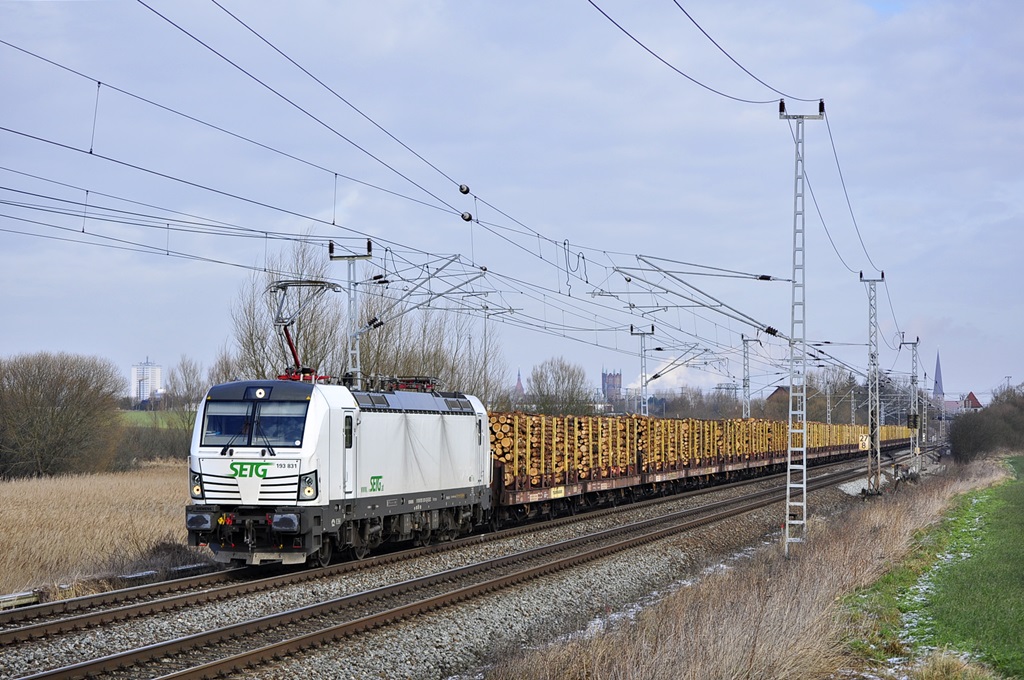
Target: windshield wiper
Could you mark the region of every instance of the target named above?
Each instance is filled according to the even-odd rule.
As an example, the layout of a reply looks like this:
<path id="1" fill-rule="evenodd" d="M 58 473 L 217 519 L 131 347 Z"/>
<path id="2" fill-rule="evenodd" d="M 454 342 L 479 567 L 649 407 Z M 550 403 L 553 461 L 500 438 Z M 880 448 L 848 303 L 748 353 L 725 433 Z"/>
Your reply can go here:
<path id="1" fill-rule="evenodd" d="M 263 430 L 261 422 L 261 419 L 256 419 L 255 424 L 255 431 L 258 437 L 262 437 L 263 441 L 270 456 L 277 456 L 266 434 Z"/>
<path id="2" fill-rule="evenodd" d="M 247 427 L 243 426 L 242 430 L 234 435 L 232 437 L 222 448 L 220 452 L 220 456 L 226 455 L 230 447 L 234 445 L 236 439 L 246 432 L 246 428 Z"/>

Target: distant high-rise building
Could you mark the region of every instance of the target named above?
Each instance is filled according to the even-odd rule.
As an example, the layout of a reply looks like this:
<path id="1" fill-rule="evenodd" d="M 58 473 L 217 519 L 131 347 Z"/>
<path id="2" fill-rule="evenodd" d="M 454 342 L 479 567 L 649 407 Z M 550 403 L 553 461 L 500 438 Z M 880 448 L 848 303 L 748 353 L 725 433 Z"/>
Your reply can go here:
<path id="1" fill-rule="evenodd" d="M 162 367 L 150 361 L 148 357 L 146 361 L 132 366 L 130 386 L 132 396 L 138 403 L 151 398 L 162 389 Z"/>

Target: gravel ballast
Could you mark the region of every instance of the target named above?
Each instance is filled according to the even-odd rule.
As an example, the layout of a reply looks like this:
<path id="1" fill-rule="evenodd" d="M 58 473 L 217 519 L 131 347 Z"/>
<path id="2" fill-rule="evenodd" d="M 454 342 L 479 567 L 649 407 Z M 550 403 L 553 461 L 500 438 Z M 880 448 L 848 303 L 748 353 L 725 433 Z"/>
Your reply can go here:
<path id="1" fill-rule="evenodd" d="M 782 520 L 782 503 L 766 508 L 481 598 L 283 660 L 265 668 L 247 671 L 243 677 L 273 678 L 306 676 L 321 678 L 440 678 L 466 673 L 511 650 L 584 629 L 597 618 L 626 609 L 683 580 L 699 577 L 701 570 L 777 534 Z M 708 502 L 713 497 L 701 496 L 498 541 L 455 550 L 407 562 L 201 606 L 20 645 L 5 651 L 0 680 L 20 677 L 53 668 L 338 597 L 546 544 Z M 830 489 L 810 495 L 811 514 L 827 514 L 851 498 Z M 777 480 L 713 494 L 714 499 L 747 493 L 762 486 L 778 485 Z"/>

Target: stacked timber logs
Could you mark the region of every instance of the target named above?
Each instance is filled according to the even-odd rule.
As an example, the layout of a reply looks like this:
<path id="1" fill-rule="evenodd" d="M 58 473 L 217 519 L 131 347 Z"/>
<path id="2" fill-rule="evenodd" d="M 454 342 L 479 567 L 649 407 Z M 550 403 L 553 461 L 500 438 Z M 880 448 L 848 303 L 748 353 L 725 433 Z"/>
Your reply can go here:
<path id="1" fill-rule="evenodd" d="M 561 416 L 530 414 L 519 412 L 490 413 L 490 446 L 493 459 L 501 464 L 505 487 L 525 488 L 549 487 L 647 473 L 675 471 L 687 467 L 699 468 L 713 465 L 764 459 L 787 451 L 789 434 L 787 422 L 757 419 L 708 421 L 689 419 L 668 419 L 637 416 Z M 854 445 L 867 426 L 806 423 L 808 446 L 815 449 Z M 909 429 L 899 426 L 883 426 L 881 433 L 883 441 L 909 438 Z M 799 445 L 803 441 L 797 435 L 793 444 Z"/>
<path id="2" fill-rule="evenodd" d="M 490 438 L 492 457 L 503 464 L 506 485 L 545 486 L 574 483 L 585 479 L 615 477 L 636 471 L 636 453 L 645 446 L 648 436 L 646 419 L 587 416 L 557 416 L 516 413 L 491 413 L 490 418 Z"/>

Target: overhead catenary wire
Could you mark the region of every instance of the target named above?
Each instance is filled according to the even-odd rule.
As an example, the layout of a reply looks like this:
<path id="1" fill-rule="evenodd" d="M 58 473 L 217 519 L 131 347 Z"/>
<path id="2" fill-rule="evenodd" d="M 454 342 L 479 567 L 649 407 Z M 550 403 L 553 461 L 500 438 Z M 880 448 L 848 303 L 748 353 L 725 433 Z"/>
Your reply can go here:
<path id="1" fill-rule="evenodd" d="M 268 39 L 226 8 L 217 0 L 211 0 L 215 5 L 285 59 L 312 79 L 362 117 L 398 144 L 452 183 L 458 185 L 458 182 L 434 164 L 421 155 L 363 111 L 357 107 L 315 75 L 292 58 Z"/>
<path id="2" fill-rule="evenodd" d="M 94 77 L 1 38 L 0 43 L 24 54 L 88 81 L 93 82 L 117 93 L 208 128 L 236 139 L 326 173 L 336 178 L 340 178 L 383 193 L 430 208 L 447 212 L 454 212 L 453 208 L 428 202 L 331 169 L 327 167 L 208 121 L 152 99 L 138 94 L 108 82 L 102 82 Z M 92 142 L 89 150 L 93 150 Z"/>
<path id="3" fill-rule="evenodd" d="M 149 5 L 143 0 L 135 0 L 140 4 L 242 73 L 329 131 L 384 167 L 444 205 L 454 212 L 459 213 L 458 209 L 447 201 L 406 175 L 395 167 L 371 152 L 264 81 L 183 27 Z"/>
<path id="4" fill-rule="evenodd" d="M 587 0 L 595 9 L 620 31 L 650 55 L 677 74 L 683 77 L 692 83 L 708 91 L 725 98 L 738 102 L 752 104 L 777 104 L 777 99 L 761 100 L 748 99 L 728 94 L 712 87 L 687 74 L 661 56 L 636 37 L 606 12 L 593 0 Z"/>
<path id="5" fill-rule="evenodd" d="M 564 275 L 568 284 L 569 276 L 579 273 L 581 278 L 578 280 L 584 280 L 587 278 L 586 275 L 581 272 L 573 272 L 569 266 L 569 262 L 566 260 L 564 270 L 560 265 L 555 257 L 556 261 L 550 261 L 550 259 L 541 254 L 538 258 L 546 262 L 551 266 L 555 266 L 559 275 Z M 528 228 L 523 225 L 525 229 L 529 229 L 530 232 L 536 235 L 537 238 L 541 238 L 548 242 L 555 244 L 556 248 L 559 244 L 559 240 L 552 239 L 539 233 L 534 230 Z M 494 229 L 499 230 L 508 229 L 503 225 L 497 225 L 492 223 L 490 226 Z M 510 218 L 507 213 L 502 212 L 498 211 L 499 213 L 508 218 L 513 220 L 520 225 L 524 224 L 515 219 L 514 218 Z M 578 246 L 581 252 L 589 247 L 586 246 Z M 438 207 L 428 203 L 424 203 L 424 205 L 428 205 L 431 207 L 437 208 Z M 604 252 L 597 249 L 591 249 L 588 251 Z M 616 253 L 622 255 L 632 255 L 627 253 Z M 573 248 L 576 249 L 578 244 L 573 244 Z M 511 242 L 515 242 L 515 239 L 507 239 Z M 686 275 L 694 275 L 690 272 L 687 272 Z M 532 252 L 528 249 L 523 249 L 527 252 Z M 646 291 L 648 295 L 652 291 Z M 486 202 L 481 200 L 481 202 L 486 204 Z M 569 330 L 568 326 L 564 329 Z M 615 251 L 607 251 L 611 252 L 615 253 Z M 890 300 L 890 307 L 891 305 L 891 298 Z M 534 256 L 538 256 L 536 253 Z M 574 328 L 573 330 L 578 330 Z M 451 179 L 450 177 L 447 179 Z M 519 246 L 518 242 L 516 242 Z"/>
<path id="6" fill-rule="evenodd" d="M 336 180 L 339 174 L 321 166 L 252 139 L 238 134 L 202 120 L 122 89 L 108 85 L 112 89 L 121 93 L 206 126 L 223 133 L 306 164 L 332 174 Z M 92 80 L 92 76 L 87 76 L 77 71 L 29 51 L 1 40 L 0 42 L 29 55 L 75 74 L 81 77 Z M 481 221 L 478 219 L 474 221 L 512 245 L 532 255 L 532 250 L 524 248 L 513 240 L 496 233 L 496 229 L 509 230 L 506 226 Z M 557 241 L 534 230 L 487 202 L 480 200 L 500 214 L 520 225 L 531 234 L 557 246 Z M 344 175 L 343 175 L 346 179 L 367 185 L 382 191 L 425 205 L 439 209 L 441 208 L 418 200 Z M 541 260 L 557 266 L 555 261 L 549 262 L 541 251 L 537 256 Z M 596 252 L 607 252 L 581 245 L 581 249 Z M 474 201 L 478 200 L 478 196 L 474 195 Z M 615 253 L 622 255 L 630 255 L 626 253 Z M 331 219 L 333 225 L 335 220 Z M 570 273 L 565 275 L 569 277 Z"/>
<path id="7" fill-rule="evenodd" d="M 783 97 L 797 101 L 806 102 L 817 102 L 821 98 L 801 98 L 789 95 L 781 91 L 770 85 L 755 75 L 740 63 L 709 34 L 677 0 L 672 0 L 675 5 L 712 44 L 733 63 L 745 73 L 762 85 Z"/>
<path id="8" fill-rule="evenodd" d="M 555 327 L 549 322 L 541 322 L 537 320 L 524 319 L 524 315 L 520 314 L 513 325 L 518 325 L 550 334 L 573 339 L 570 333 L 582 331 L 592 332 L 595 328 L 578 326 L 574 327 L 560 325 Z M 129 243 L 122 239 L 107 239 L 121 242 L 120 248 L 127 248 L 152 254 L 165 254 L 164 249 L 139 243 Z M 195 259 L 207 261 L 255 270 L 261 270 L 260 268 L 248 266 L 240 263 L 235 263 L 192 255 L 185 253 L 174 252 L 170 254 L 188 259 Z M 97 221 L 107 218 L 102 212 L 98 212 L 90 218 Z M 9 230 L 4 230 L 13 233 L 21 233 L 27 235 L 39 235 Z M 612 326 L 605 329 L 599 327 L 595 330 L 615 330 Z M 563 308 L 563 311 L 578 313 L 570 308 Z M 610 345 L 603 345 L 610 349 L 617 349 Z M 59 229 L 59 225 L 48 225 Z M 110 245 L 93 243 L 89 245 Z"/>
<path id="9" fill-rule="evenodd" d="M 285 209 L 277 208 L 261 202 L 257 202 L 257 204 L 268 208 L 282 210 L 287 213 L 288 212 L 292 212 Z M 702 338 L 697 335 L 693 335 L 698 339 L 708 342 L 710 344 L 716 344 L 711 338 L 704 337 Z M 217 189 L 213 189 L 213 187 L 208 187 L 185 180 L 187 183 L 197 185 L 203 188 L 207 188 L 217 193 Z M 535 323 L 534 328 L 537 329 L 544 330 L 550 333 L 553 331 L 549 328 L 540 327 Z M 562 337 L 569 337 L 565 331 L 564 329 L 561 333 L 554 332 Z M 241 200 L 246 200 L 242 197 L 232 197 L 234 198 L 238 198 Z M 115 162 L 120 162 L 115 159 L 110 159 Z M 304 217 L 312 219 L 309 215 Z M 73 150 L 75 151 L 82 152 L 82 150 Z M 98 158 L 105 158 L 100 155 Z M 613 347 L 609 346 L 607 347 L 611 348 L 618 349 Z M 142 170 L 149 171 L 146 169 L 142 168 Z M 61 144 L 57 144 L 63 146 L 68 146 Z"/>
<path id="10" fill-rule="evenodd" d="M 854 227 L 864 253 L 868 261 L 876 271 L 882 271 L 874 262 L 868 252 L 861 233 L 852 205 L 836 147 L 827 111 L 825 117 L 826 127 L 829 137 L 832 150 L 841 184 L 852 221 Z"/>

